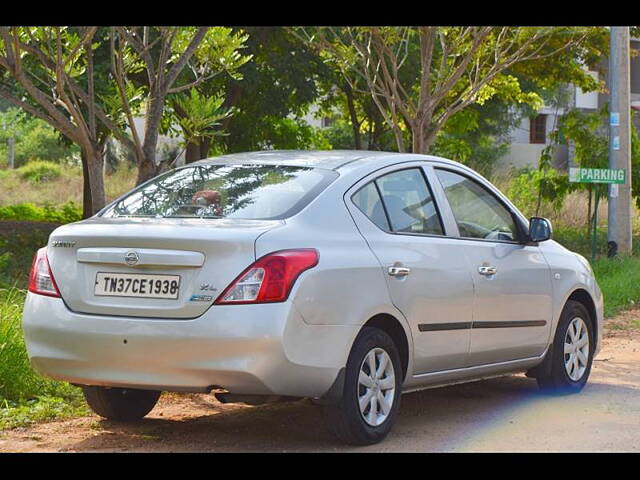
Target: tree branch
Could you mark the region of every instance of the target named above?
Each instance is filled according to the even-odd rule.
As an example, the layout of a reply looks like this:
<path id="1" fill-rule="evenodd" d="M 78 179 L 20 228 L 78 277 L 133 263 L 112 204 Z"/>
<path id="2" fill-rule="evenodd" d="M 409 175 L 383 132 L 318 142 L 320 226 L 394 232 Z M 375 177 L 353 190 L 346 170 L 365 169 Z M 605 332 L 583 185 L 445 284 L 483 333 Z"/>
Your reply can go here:
<path id="1" fill-rule="evenodd" d="M 164 92 L 167 92 L 169 88 L 171 88 L 177 77 L 205 37 L 210 27 L 199 27 L 189 44 L 176 62 L 171 68 L 167 74 L 165 82 L 163 86 Z"/>

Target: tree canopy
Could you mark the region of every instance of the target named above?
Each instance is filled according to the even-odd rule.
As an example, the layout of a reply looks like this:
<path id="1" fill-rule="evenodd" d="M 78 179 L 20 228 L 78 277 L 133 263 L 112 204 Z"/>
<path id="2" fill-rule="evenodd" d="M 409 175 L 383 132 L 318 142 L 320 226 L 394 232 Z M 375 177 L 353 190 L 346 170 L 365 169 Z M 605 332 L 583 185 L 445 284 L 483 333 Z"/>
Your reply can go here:
<path id="1" fill-rule="evenodd" d="M 608 31 L 600 27 L 185 27 L 0 27 L 0 109 L 15 107 L 48 123 L 60 135 L 59 144 L 79 148 L 85 175 L 85 217 L 104 207 L 104 158 L 109 138 L 118 140 L 138 166 L 138 184 L 170 167 L 175 157 L 159 159 L 159 139 L 162 134 L 182 137 L 188 163 L 212 154 L 275 148 L 344 148 L 431 152 L 463 161 L 486 174 L 507 147 L 505 135 L 523 116 L 537 111 L 563 85 L 571 83 L 588 92 L 604 87 L 586 72 L 587 68 L 599 68 L 608 51 Z M 327 120 L 323 129 L 312 128 L 304 118 L 313 112 Z M 138 130 L 142 117 L 145 130 Z"/>
<path id="2" fill-rule="evenodd" d="M 393 131 L 399 151 L 428 152 L 440 132 L 452 116 L 475 104 L 480 105 L 497 96 L 515 103 L 541 104 L 540 96 L 535 92 L 524 90 L 518 77 L 535 74 L 537 86 L 547 87 L 570 81 L 586 90 L 594 90 L 598 86 L 582 67 L 601 57 L 606 44 L 601 29 L 588 27 L 324 27 L 311 29 L 299 28 L 294 31 L 317 49 L 324 59 L 338 68 L 352 87 L 369 93 L 387 124 Z M 405 131 L 411 132 L 408 140 Z"/>

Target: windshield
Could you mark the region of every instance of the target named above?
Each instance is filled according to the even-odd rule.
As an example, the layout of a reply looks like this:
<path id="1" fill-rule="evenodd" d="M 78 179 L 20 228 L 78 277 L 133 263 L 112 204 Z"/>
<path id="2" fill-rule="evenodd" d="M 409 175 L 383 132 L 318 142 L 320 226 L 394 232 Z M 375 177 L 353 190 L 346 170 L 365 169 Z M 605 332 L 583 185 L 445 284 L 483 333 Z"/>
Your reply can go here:
<path id="1" fill-rule="evenodd" d="M 192 218 L 282 219 L 297 213 L 339 175 L 331 170 L 313 168 L 276 165 L 214 165 L 190 166 L 174 170 L 158 177 L 111 205 L 101 216 L 108 217 L 127 217 Z"/>

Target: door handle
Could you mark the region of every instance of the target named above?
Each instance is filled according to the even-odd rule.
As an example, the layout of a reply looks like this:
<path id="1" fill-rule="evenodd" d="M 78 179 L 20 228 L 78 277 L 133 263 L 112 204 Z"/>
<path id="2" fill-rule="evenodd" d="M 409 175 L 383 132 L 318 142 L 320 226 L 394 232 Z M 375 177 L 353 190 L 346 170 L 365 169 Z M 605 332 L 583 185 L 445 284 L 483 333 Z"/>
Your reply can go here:
<path id="1" fill-rule="evenodd" d="M 391 276 L 401 277 L 406 276 L 411 272 L 410 268 L 406 267 L 401 267 L 393 266 L 388 268 L 388 274 Z"/>
<path id="2" fill-rule="evenodd" d="M 493 275 L 497 273 L 497 268 L 492 266 L 481 266 L 479 267 L 478 268 L 478 273 L 481 275 L 489 276 Z"/>

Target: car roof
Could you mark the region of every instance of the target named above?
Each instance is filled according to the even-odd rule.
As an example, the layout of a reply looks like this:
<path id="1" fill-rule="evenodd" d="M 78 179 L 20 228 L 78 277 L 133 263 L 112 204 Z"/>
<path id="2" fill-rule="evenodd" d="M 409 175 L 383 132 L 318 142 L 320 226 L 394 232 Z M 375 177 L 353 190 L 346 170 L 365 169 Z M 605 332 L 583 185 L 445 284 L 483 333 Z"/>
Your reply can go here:
<path id="1" fill-rule="evenodd" d="M 353 168 L 354 164 L 369 160 L 382 160 L 382 157 L 390 157 L 389 160 L 393 159 L 398 161 L 405 160 L 426 160 L 456 163 L 442 158 L 423 155 L 379 151 L 349 150 L 308 151 L 304 150 L 266 150 L 251 152 L 230 154 L 209 158 L 195 162 L 199 164 L 218 163 L 222 162 L 243 164 L 252 163 L 298 166 L 338 170 L 348 165 Z"/>

